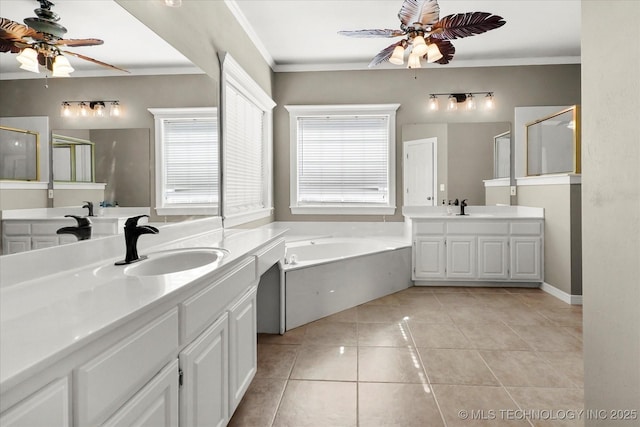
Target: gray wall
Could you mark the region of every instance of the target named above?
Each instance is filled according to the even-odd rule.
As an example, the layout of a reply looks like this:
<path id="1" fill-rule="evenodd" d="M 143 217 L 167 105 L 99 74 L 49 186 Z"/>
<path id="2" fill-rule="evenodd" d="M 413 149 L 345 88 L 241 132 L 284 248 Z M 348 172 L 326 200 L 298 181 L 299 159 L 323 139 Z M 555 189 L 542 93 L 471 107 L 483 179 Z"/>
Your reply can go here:
<path id="1" fill-rule="evenodd" d="M 544 208 L 545 224 L 544 267 L 544 281 L 570 295 L 582 295 L 581 269 L 580 208 L 580 185 L 562 184 L 564 185 L 550 185 L 518 186 L 517 194 L 518 205 Z"/>
<path id="2" fill-rule="evenodd" d="M 385 220 L 401 221 L 402 157 L 402 140 L 408 137 L 405 126 L 444 123 L 491 122 L 513 122 L 513 110 L 518 106 L 555 105 L 580 104 L 580 65 L 553 65 L 547 66 L 465 68 L 432 68 L 410 71 L 405 69 L 355 71 L 276 73 L 274 83 L 274 99 L 278 105 L 274 111 L 274 133 L 275 206 L 276 220 L 322 220 L 327 221 L 382 220 L 382 217 L 291 215 L 289 207 L 289 116 L 283 105 L 321 104 L 402 103 L 397 113 L 396 182 L 397 206 L 396 215 Z M 493 90 L 496 97 L 496 109 L 489 112 L 481 110 L 448 112 L 444 107 L 437 112 L 429 112 L 427 102 L 429 93 L 448 93 Z"/>
<path id="3" fill-rule="evenodd" d="M 585 404 L 586 410 L 640 409 L 640 168 L 640 134 L 638 124 L 640 110 L 640 1 L 612 1 L 606 2 L 582 1 L 582 100 L 582 174 L 582 201 L 584 320 Z M 586 426 L 640 426 L 637 419 L 613 422 L 609 419 L 588 419 Z M 608 28 L 605 38 L 600 31 L 590 31 L 595 28 Z"/>

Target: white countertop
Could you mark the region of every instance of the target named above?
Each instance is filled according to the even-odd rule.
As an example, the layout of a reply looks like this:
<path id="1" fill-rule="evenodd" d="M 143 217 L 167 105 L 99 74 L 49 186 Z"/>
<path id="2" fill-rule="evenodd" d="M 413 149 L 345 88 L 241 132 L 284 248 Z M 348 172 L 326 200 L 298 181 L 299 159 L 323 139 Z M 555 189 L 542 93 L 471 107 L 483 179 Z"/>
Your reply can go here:
<path id="1" fill-rule="evenodd" d="M 6 283 L 0 289 L 0 391 L 5 391 L 44 367 L 61 359 L 90 341 L 109 332 L 133 318 L 160 304 L 176 292 L 203 280 L 210 281 L 229 264 L 252 253 L 258 248 L 282 236 L 284 231 L 263 229 L 241 230 L 216 230 L 198 234 L 193 232 L 197 226 L 186 226 L 192 237 L 175 240 L 169 238 L 180 233 L 180 226 L 169 228 L 163 244 L 152 246 L 149 242 L 163 234 L 142 236 L 146 244 L 138 247 L 140 255 L 159 250 L 193 247 L 220 247 L 228 250 L 229 254 L 216 266 L 206 266 L 178 273 L 159 276 L 134 277 L 123 275 L 124 266 L 113 266 L 114 262 L 124 258 L 124 244 L 117 257 L 112 249 L 103 249 L 113 257 L 105 258 L 97 252 L 94 263 L 22 281 L 15 280 L 16 269 L 0 276 Z M 34 252 L 43 252 L 42 258 L 46 258 L 45 250 L 28 252 L 27 258 L 18 258 L 21 254 L 0 257 L 0 261 L 7 267 L 15 261 L 34 259 Z M 108 246 L 118 247 L 122 236 L 95 240 L 88 246 L 75 249 L 98 248 L 101 240 Z M 53 267 L 45 266 L 50 273 Z"/>
<path id="2" fill-rule="evenodd" d="M 469 220 L 516 219 L 544 219 L 544 208 L 520 206 L 474 206 L 465 206 L 465 212 L 469 215 L 459 216 L 460 206 L 451 206 L 452 214 L 447 214 L 447 207 L 443 206 L 405 206 L 402 211 L 404 216 L 411 219 L 430 219 L 453 220 Z"/>
<path id="3" fill-rule="evenodd" d="M 71 207 L 47 208 L 21 209 L 4 210 L 0 212 L 0 218 L 4 220 L 68 220 L 73 221 L 73 219 L 65 218 L 65 215 L 69 215 L 84 216 L 88 214 L 88 209 L 77 206 L 69 206 Z M 147 207 L 114 207 L 104 208 L 96 205 L 94 208 L 94 216 L 88 217 L 93 221 L 101 221 L 117 219 L 125 219 L 132 216 L 142 215 L 144 214 L 149 215 L 151 209 Z"/>

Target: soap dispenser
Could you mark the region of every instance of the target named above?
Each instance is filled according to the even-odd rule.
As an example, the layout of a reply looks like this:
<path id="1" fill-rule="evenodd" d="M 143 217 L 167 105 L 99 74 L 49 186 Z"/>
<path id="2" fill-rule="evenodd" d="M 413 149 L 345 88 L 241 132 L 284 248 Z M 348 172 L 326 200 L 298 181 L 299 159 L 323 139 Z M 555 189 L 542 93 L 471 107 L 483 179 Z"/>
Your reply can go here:
<path id="1" fill-rule="evenodd" d="M 449 200 L 449 202 L 447 206 L 447 215 L 452 215 L 453 211 L 452 205 L 451 204 L 451 200 Z"/>

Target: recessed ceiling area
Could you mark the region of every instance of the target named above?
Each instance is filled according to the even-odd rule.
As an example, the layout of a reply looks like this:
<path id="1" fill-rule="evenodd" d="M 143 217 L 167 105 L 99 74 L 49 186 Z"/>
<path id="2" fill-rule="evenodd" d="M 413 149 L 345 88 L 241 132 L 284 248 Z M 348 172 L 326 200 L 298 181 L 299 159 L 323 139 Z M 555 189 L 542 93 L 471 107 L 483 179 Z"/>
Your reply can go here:
<path id="1" fill-rule="evenodd" d="M 55 5 L 50 9 L 60 16 L 59 23 L 68 30 L 64 37 L 68 39 L 97 38 L 103 40 L 104 44 L 96 46 L 72 47 L 64 49 L 102 61 L 130 71 L 130 74 L 117 71 L 86 61 L 66 55 L 74 69 L 72 77 L 171 74 L 183 74 L 202 73 L 200 69 L 194 66 L 188 59 L 124 9 L 113 0 L 54 0 Z M 33 11 L 40 6 L 37 0 L 2 0 L 0 15 L 23 25 L 24 18 L 37 16 Z M 44 78 L 44 72 L 38 74 L 21 70 L 15 54 L 7 53 L 0 53 L 0 80 Z M 166 7 L 163 1 L 157 1 L 157 7 Z"/>

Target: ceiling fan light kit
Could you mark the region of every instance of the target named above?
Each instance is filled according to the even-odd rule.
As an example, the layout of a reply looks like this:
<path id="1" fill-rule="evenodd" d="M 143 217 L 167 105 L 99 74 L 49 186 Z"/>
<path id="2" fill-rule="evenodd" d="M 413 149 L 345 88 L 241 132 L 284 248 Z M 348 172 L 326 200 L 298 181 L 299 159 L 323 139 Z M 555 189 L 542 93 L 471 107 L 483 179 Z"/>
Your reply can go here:
<path id="1" fill-rule="evenodd" d="M 41 66 L 52 73 L 52 77 L 69 77 L 74 70 L 65 54 L 120 71 L 129 72 L 120 68 L 83 55 L 61 49 L 60 47 L 94 46 L 103 44 L 102 40 L 92 38 L 86 39 L 62 39 L 67 29 L 58 23 L 60 17 L 50 9 L 54 4 L 48 0 L 36 0 L 41 6 L 34 11 L 37 17 L 28 17 L 23 20 L 26 25 L 18 23 L 0 16 L 0 52 L 18 53 L 16 60 L 21 64 L 19 68 L 39 74 Z"/>
<path id="2" fill-rule="evenodd" d="M 440 19 L 439 15 L 440 9 L 437 0 L 404 0 L 397 17 L 401 20 L 400 30 L 386 29 L 370 29 L 350 31 L 339 31 L 339 34 L 352 37 L 382 37 L 386 38 L 407 37 L 387 47 L 378 53 L 369 64 L 369 69 L 385 61 L 398 65 L 403 65 L 405 52 L 410 49 L 409 57 L 407 64 L 407 68 L 420 68 L 422 58 L 429 63 L 448 64 L 455 54 L 455 48 L 450 40 L 467 37 L 483 33 L 503 26 L 506 22 L 502 17 L 485 12 L 472 12 L 449 15 Z"/>

